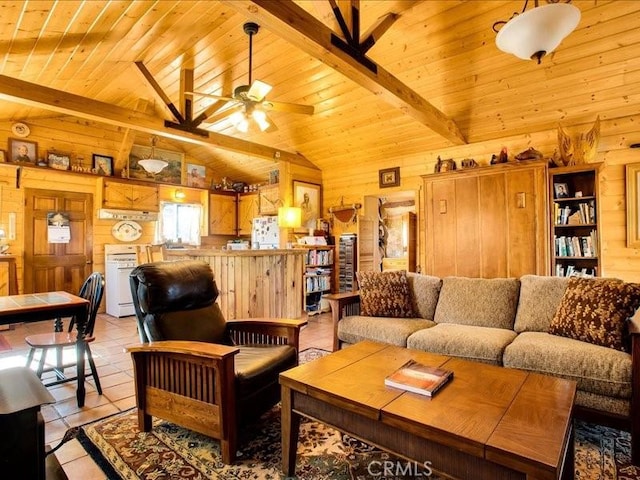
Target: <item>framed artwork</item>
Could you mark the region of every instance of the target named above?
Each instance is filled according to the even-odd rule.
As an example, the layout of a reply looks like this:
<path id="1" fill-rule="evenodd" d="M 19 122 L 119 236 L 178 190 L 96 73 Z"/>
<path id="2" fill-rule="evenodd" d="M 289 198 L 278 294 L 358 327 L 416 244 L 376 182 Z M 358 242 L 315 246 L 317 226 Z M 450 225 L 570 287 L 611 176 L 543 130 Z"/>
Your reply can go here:
<path id="1" fill-rule="evenodd" d="M 95 172 L 100 175 L 109 176 L 113 176 L 113 157 L 104 155 L 97 154 L 93 154 L 92 157 L 93 160 L 92 167 Z"/>
<path id="2" fill-rule="evenodd" d="M 22 139 L 8 138 L 8 144 L 9 160 L 19 162 L 24 162 L 34 164 L 36 164 L 37 158 L 37 143 L 35 142 Z"/>
<path id="3" fill-rule="evenodd" d="M 133 145 L 129 157 L 129 178 L 147 180 L 182 185 L 182 166 L 184 153 L 154 148 L 154 154 L 157 159 L 166 161 L 168 165 L 156 174 L 148 172 L 138 164 L 138 161 L 147 158 L 151 157 L 151 147 L 137 145 Z"/>
<path id="4" fill-rule="evenodd" d="M 315 230 L 317 227 L 317 220 L 321 218 L 322 200 L 322 185 L 293 180 L 293 206 L 300 207 L 302 211 L 302 226 L 298 229 L 293 230 L 298 233 L 307 232 L 311 229 Z"/>
<path id="5" fill-rule="evenodd" d="M 626 194 L 627 238 L 627 247 L 632 248 L 640 248 L 640 200 L 639 196 L 640 176 L 640 163 L 626 164 Z"/>
<path id="6" fill-rule="evenodd" d="M 47 165 L 51 168 L 61 170 L 69 170 L 71 162 L 70 154 L 66 153 L 62 153 L 53 151 L 48 151 L 46 159 L 47 161 Z"/>
<path id="7" fill-rule="evenodd" d="M 191 164 L 187 163 L 187 169 L 186 173 L 187 177 L 187 186 L 194 187 L 205 188 L 207 187 L 206 180 L 206 170 L 205 166 L 201 165 Z"/>
<path id="8" fill-rule="evenodd" d="M 398 186 L 400 185 L 400 167 L 393 167 L 395 168 L 383 169 L 379 170 L 379 187 L 384 188 Z"/>
<path id="9" fill-rule="evenodd" d="M 554 198 L 567 198 L 569 197 L 569 193 L 568 186 L 566 183 L 554 183 Z"/>

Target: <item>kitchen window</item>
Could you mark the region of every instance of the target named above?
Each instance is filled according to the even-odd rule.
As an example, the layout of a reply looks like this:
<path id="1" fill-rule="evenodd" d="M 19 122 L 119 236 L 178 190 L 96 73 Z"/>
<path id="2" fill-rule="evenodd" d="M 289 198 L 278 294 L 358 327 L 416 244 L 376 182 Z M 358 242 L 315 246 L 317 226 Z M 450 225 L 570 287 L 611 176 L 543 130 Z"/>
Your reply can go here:
<path id="1" fill-rule="evenodd" d="M 186 245 L 200 245 L 202 210 L 201 204 L 191 204 L 167 202 L 160 202 L 160 212 L 157 225 L 155 243 Z"/>

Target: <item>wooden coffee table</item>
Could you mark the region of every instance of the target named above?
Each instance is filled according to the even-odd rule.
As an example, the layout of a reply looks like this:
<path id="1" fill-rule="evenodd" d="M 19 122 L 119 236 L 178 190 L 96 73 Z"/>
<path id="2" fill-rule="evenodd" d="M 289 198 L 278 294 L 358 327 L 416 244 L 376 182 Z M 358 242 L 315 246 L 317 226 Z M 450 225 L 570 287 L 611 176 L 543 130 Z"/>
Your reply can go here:
<path id="1" fill-rule="evenodd" d="M 537 480 L 573 478 L 573 433 L 571 417 L 576 388 L 575 382 L 518 370 L 498 367 L 414 350 L 365 341 L 279 374 L 282 391 L 282 452 L 283 472 L 288 476 L 294 476 L 300 416 L 312 418 L 420 465 L 456 478 L 478 480 L 517 479 Z M 384 386 L 383 379 L 410 359 L 454 370 L 454 379 L 431 398 Z"/>

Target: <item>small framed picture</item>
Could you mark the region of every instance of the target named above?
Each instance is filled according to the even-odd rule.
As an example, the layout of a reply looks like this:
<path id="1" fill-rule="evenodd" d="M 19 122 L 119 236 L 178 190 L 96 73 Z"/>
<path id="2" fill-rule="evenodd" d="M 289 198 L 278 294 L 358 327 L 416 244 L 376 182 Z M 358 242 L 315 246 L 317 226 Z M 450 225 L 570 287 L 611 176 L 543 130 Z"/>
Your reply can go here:
<path id="1" fill-rule="evenodd" d="M 93 164 L 93 169 L 97 174 L 107 176 L 113 176 L 113 157 L 104 155 L 96 154 L 92 154 Z"/>
<path id="2" fill-rule="evenodd" d="M 194 187 L 206 188 L 206 170 L 205 166 L 187 163 L 187 186 Z"/>
<path id="3" fill-rule="evenodd" d="M 71 161 L 70 158 L 70 154 L 52 151 L 47 151 L 47 163 L 50 168 L 61 170 L 69 170 Z"/>
<path id="4" fill-rule="evenodd" d="M 379 170 L 379 187 L 384 188 L 398 186 L 400 185 L 400 167 L 393 167 L 395 168 L 383 169 Z"/>
<path id="5" fill-rule="evenodd" d="M 568 198 L 569 194 L 568 187 L 566 183 L 554 183 L 554 197 L 557 198 Z"/>
<path id="6" fill-rule="evenodd" d="M 38 143 L 22 139 L 9 138 L 8 141 L 9 158 L 11 161 L 35 164 L 37 160 L 37 144 Z"/>

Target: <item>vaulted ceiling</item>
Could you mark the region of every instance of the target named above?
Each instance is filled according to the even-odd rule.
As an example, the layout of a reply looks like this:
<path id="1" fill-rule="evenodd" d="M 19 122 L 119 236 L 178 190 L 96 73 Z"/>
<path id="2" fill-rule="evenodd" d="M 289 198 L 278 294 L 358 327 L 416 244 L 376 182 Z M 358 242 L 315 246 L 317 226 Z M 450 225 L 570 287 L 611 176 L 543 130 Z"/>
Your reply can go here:
<path id="1" fill-rule="evenodd" d="M 522 1 L 336 1 L 348 21 L 352 5 L 359 9 L 361 38 L 372 29 L 376 40 L 366 56 L 380 67 L 377 75 L 370 75 L 329 43 L 330 31 L 344 38 L 328 0 L 277 2 L 271 0 L 183 1 L 0 1 L 0 120 L 21 121 L 67 114 L 132 129 L 145 144 L 151 132 L 177 139 L 186 152 L 217 171 L 231 170 L 237 180 L 252 182 L 265 179 L 275 156 L 324 169 L 349 161 L 374 161 L 406 154 L 555 128 L 560 121 L 569 124 L 593 122 L 596 112 L 603 120 L 637 112 L 640 87 L 640 1 L 573 0 L 583 14 L 579 26 L 540 66 L 498 51 L 492 25 L 522 9 Z M 227 120 L 199 125 L 211 133 L 209 137 L 164 128 L 164 120 L 177 120 L 166 104 L 170 100 L 184 115 L 185 99 L 192 100 L 193 118 L 215 105 L 215 99 L 183 93 L 186 89 L 229 97 L 235 87 L 248 83 L 248 38 L 241 26 L 251 20 L 262 26 L 253 40 L 253 77 L 272 85 L 269 100 L 313 105 L 313 116 L 284 112 L 268 112 L 278 129 L 271 133 L 237 131 Z M 155 89 L 136 62 L 140 63 L 157 84 Z"/>

